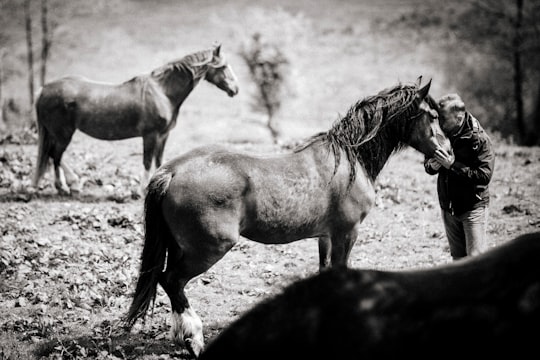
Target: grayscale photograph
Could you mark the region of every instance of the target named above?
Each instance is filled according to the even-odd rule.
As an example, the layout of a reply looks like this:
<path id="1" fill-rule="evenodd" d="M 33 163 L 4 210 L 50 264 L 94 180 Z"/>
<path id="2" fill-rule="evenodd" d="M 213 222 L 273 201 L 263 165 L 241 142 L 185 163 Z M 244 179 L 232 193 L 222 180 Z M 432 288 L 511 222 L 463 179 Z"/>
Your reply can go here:
<path id="1" fill-rule="evenodd" d="M 261 360 L 539 358 L 540 315 L 540 0 L 0 0 L 0 360 L 257 359 Z"/>

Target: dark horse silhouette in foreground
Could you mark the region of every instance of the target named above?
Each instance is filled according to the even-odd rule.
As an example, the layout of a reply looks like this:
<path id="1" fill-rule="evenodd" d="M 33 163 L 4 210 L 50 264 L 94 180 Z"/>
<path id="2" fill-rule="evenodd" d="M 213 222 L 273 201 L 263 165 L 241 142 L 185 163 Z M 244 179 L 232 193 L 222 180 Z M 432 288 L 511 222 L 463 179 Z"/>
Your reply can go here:
<path id="1" fill-rule="evenodd" d="M 481 255 L 428 269 L 401 271 L 383 271 L 340 268 L 332 269 L 289 285 L 283 292 L 256 305 L 211 340 L 199 359 L 203 360 L 224 359 L 451 359 L 538 358 L 538 342 L 540 334 L 540 232 L 520 236 Z"/>
<path id="2" fill-rule="evenodd" d="M 436 111 L 427 103 L 436 104 L 428 94 L 430 83 L 421 88 L 419 84 L 399 85 L 357 102 L 330 130 L 315 135 L 291 153 L 266 156 L 249 155 L 214 146 L 197 148 L 164 164 L 153 176 L 148 186 L 145 201 L 145 220 L 146 232 L 139 278 L 127 319 L 128 326 L 144 316 L 156 294 L 157 283 L 161 284 L 172 302 L 172 333 L 176 341 L 186 346 L 196 356 L 203 347 L 202 322 L 189 304 L 183 289 L 189 280 L 207 270 L 227 253 L 238 241 L 241 236 L 263 243 L 282 244 L 313 237 L 319 237 L 320 267 L 347 264 L 351 249 L 357 238 L 360 225 L 372 206 L 375 198 L 374 181 L 391 155 L 408 144 L 430 157 L 440 145 L 449 149 L 448 139 L 441 134 Z"/>
<path id="3" fill-rule="evenodd" d="M 105 140 L 117 140 L 138 137 L 143 137 L 143 161 L 145 172 L 141 180 L 142 189 L 146 186 L 153 160 L 156 168 L 161 165 L 163 152 L 170 130 L 175 126 L 180 107 L 202 78 L 233 96 L 239 92 L 236 77 L 223 56 L 219 45 L 211 49 L 205 50 L 194 53 L 155 69 L 149 74 L 140 75 L 120 84 L 114 84 L 95 82 L 81 77 L 69 76 L 46 84 L 41 90 L 36 103 L 36 107 L 39 136 L 38 155 L 33 185 L 36 189 L 51 159 L 55 169 L 55 187 L 62 193 L 79 192 L 81 186 L 77 175 L 62 162 L 62 156 L 77 129 L 95 138 Z"/>

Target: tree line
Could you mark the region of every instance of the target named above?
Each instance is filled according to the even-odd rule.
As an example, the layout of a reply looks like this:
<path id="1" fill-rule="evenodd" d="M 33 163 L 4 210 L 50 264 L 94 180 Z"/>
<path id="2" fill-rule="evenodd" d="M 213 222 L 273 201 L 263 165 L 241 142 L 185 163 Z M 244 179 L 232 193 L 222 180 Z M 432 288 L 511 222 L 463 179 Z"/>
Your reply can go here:
<path id="1" fill-rule="evenodd" d="M 421 38 L 441 43 L 445 53 L 445 67 L 449 86 L 457 88 L 471 109 L 479 113 L 487 127 L 500 132 L 502 136 L 512 138 L 520 145 L 540 145 L 540 65 L 540 0 L 461 0 L 443 2 L 435 1 L 427 4 L 388 22 L 389 31 L 405 31 L 418 34 Z"/>
<path id="2" fill-rule="evenodd" d="M 32 5 L 38 2 L 31 0 L 24 0 L 23 5 L 25 37 L 27 54 L 26 56 L 27 64 L 27 79 L 29 99 L 29 109 L 33 109 L 34 97 L 36 88 L 45 84 L 47 71 L 47 64 L 52 43 L 52 38 L 50 28 L 48 0 L 39 0 L 39 10 L 35 11 Z M 8 107 L 13 107 L 18 108 L 6 98 L 3 89 L 3 82 L 6 76 L 4 69 L 4 58 L 6 53 L 3 49 L 0 53 L 0 121 L 2 121 Z M 36 65 L 35 56 L 36 48 L 35 43 L 35 36 L 40 35 L 39 63 Z M 33 23 L 33 15 L 38 11 L 40 27 L 37 30 Z M 3 4 L 4 10 L 14 10 L 10 8 L 20 6 L 17 4 L 8 4 Z M 5 36 L 0 36 L 0 46 L 2 46 L 10 40 Z M 39 82 L 36 87 L 36 75 L 35 66 L 39 66 Z M 35 124 L 31 120 L 30 127 L 35 130 Z"/>
<path id="3" fill-rule="evenodd" d="M 521 145 L 540 145 L 540 52 L 540 0 L 460 0 L 443 2 L 431 0 L 396 18 L 390 18 L 386 23 L 386 29 L 400 36 L 414 34 L 421 41 L 428 39 L 445 53 L 443 65 L 446 75 L 448 87 L 458 89 L 471 111 L 490 129 L 498 132 L 504 137 L 511 138 Z M 268 115 L 267 125 L 275 140 L 278 132 L 275 125 L 275 115 L 287 93 L 281 90 L 286 85 L 283 80 L 288 68 L 293 65 L 284 46 L 279 42 L 269 47 L 267 43 L 258 41 L 255 35 L 251 44 L 240 51 L 259 90 L 255 104 L 257 108 Z M 33 103 L 36 85 L 35 52 L 39 52 L 39 86 L 46 82 L 47 63 L 51 49 L 54 26 L 49 19 L 48 0 L 26 0 L 21 4 L 16 1 L 0 0 L 3 6 L 17 10 L 24 9 L 27 56 L 28 86 L 30 109 Z M 3 109 L 7 106 L 2 81 L 8 76 L 3 65 L 5 51 L 0 51 L 0 105 Z M 7 42 L 6 36 L 0 33 L 0 47 Z M 34 26 L 33 15 L 39 18 L 39 26 Z M 41 35 L 40 44 L 35 44 L 35 37 Z M 263 25 L 261 33 L 267 30 Z"/>

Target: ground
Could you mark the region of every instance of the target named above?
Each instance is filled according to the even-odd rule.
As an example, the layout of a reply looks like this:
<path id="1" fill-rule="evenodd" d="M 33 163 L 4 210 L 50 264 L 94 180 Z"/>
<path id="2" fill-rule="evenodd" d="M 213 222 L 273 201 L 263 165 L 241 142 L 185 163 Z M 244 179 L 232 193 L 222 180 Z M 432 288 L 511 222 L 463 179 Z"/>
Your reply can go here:
<path id="1" fill-rule="evenodd" d="M 151 315 L 126 335 L 117 325 L 128 309 L 138 272 L 144 232 L 143 199 L 134 197 L 142 172 L 142 140 L 100 141 L 77 132 L 63 157 L 86 182 L 79 197 L 59 196 L 52 185 L 52 170 L 47 173 L 36 196 L 24 192 L 31 178 L 38 149 L 30 134 L 14 136 L 0 146 L 0 359 L 58 358 L 125 359 L 189 358 L 186 351 L 168 341 L 170 305 L 161 288 Z M 302 2 L 282 2 L 289 12 L 304 10 L 305 18 L 313 23 L 306 44 L 297 39 L 295 47 L 303 51 L 296 60 L 296 88 L 276 120 L 282 132 L 281 145 L 273 145 L 262 116 L 249 107 L 254 90 L 235 50 L 238 42 L 225 25 L 236 23 L 245 11 L 259 12 L 240 0 L 222 6 L 216 1 L 186 2 L 164 1 L 158 6 L 151 2 L 97 1 L 103 12 L 96 15 L 84 6 L 57 27 L 50 67 L 51 78 L 73 72 L 103 81 L 121 81 L 186 53 L 206 47 L 219 37 L 241 84 L 239 96 L 232 98 L 202 81 L 181 108 L 178 124 L 171 133 L 164 155 L 166 161 L 202 144 L 221 143 L 256 153 L 284 152 L 282 145 L 299 142 L 305 137 L 327 128 L 357 100 L 402 81 L 414 81 L 418 75 L 434 78 L 431 93 L 436 97 L 447 91 L 439 67 L 440 61 L 425 43 L 416 43 L 373 32 L 368 20 L 397 9 L 396 1 L 387 0 L 371 6 L 370 2 L 346 1 L 331 11 Z M 391 158 L 376 181 L 377 201 L 362 225 L 362 231 L 351 255 L 351 267 L 392 270 L 430 267 L 451 262 L 438 207 L 435 178 L 427 175 L 422 166 L 423 155 L 408 147 Z M 310 238 L 286 245 L 264 245 L 242 239 L 220 262 L 188 284 L 186 293 L 203 322 L 207 341 L 250 307 L 296 280 L 318 272 L 317 242 Z M 490 219 L 488 229 L 489 246 L 495 246 L 524 233 L 540 230 L 540 147 L 518 147 L 492 133 L 496 156 L 496 166 L 491 185 Z M 294 17 L 290 24 L 305 26 L 303 18 Z M 11 90 L 24 92 L 21 79 Z M 270 9 L 275 1 L 267 1 L 265 6 Z M 179 21 L 180 14 L 191 15 Z M 288 22 L 279 25 L 290 30 Z"/>
<path id="2" fill-rule="evenodd" d="M 129 306 L 137 275 L 143 239 L 143 200 L 130 196 L 138 186 L 137 172 L 142 166 L 139 142 L 130 140 L 111 144 L 78 134 L 65 158 L 77 163 L 76 170 L 88 179 L 79 198 L 57 195 L 51 183 L 52 171 L 47 174 L 37 196 L 31 197 L 6 185 L 2 189 L 0 220 L 0 284 L 2 315 L 0 325 L 0 353 L 6 358 L 25 358 L 34 353 L 45 357 L 132 358 L 138 356 L 150 359 L 156 354 L 165 354 L 165 358 L 187 358 L 188 354 L 167 340 L 170 309 L 168 299 L 160 289 L 153 313 L 129 335 L 118 331 L 117 324 Z M 363 223 L 363 230 L 351 254 L 351 267 L 395 270 L 435 266 L 451 262 L 436 199 L 435 178 L 424 173 L 421 154 L 410 148 L 392 157 L 377 180 L 377 202 Z M 216 265 L 190 283 L 186 291 L 191 303 L 203 320 L 207 340 L 250 307 L 293 281 L 316 273 L 318 269 L 317 242 L 312 238 L 285 245 L 264 245 L 243 239 Z M 496 246 L 520 234 L 539 230 L 538 198 L 540 149 L 518 147 L 496 143 L 496 168 L 491 187 L 492 193 L 488 234 L 490 246 Z M 35 153 L 35 145 L 6 145 L 1 154 L 3 179 L 10 172 L 25 182 Z M 265 143 L 248 145 L 251 151 L 278 152 L 280 148 Z M 115 156 L 109 155 L 114 146 Z"/>

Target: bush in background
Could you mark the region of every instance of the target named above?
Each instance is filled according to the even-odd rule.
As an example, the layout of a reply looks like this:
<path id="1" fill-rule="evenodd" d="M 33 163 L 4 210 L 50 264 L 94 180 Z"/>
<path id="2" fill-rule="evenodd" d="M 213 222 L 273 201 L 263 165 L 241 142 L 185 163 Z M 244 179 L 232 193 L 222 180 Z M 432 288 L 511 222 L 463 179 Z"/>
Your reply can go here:
<path id="1" fill-rule="evenodd" d="M 288 100 L 294 97 L 297 84 L 296 67 L 297 60 L 307 45 L 307 38 L 312 33 L 309 21 L 300 14 L 294 15 L 281 9 L 252 8 L 247 10 L 243 23 L 238 24 L 234 30 L 240 44 L 239 53 L 246 64 L 256 89 L 253 93 L 252 106 L 253 110 L 263 113 L 267 116 L 267 125 L 274 141 L 276 143 L 280 133 L 276 118 Z"/>
<path id="2" fill-rule="evenodd" d="M 254 97 L 254 106 L 255 110 L 261 110 L 268 115 L 267 124 L 275 143 L 280 133 L 275 126 L 274 121 L 274 115 L 280 110 L 286 90 L 286 83 L 289 61 L 280 48 L 275 44 L 263 41 L 260 33 L 254 33 L 250 42 L 241 49 L 240 55 L 247 65 L 252 79 L 256 86 L 258 91 Z"/>

